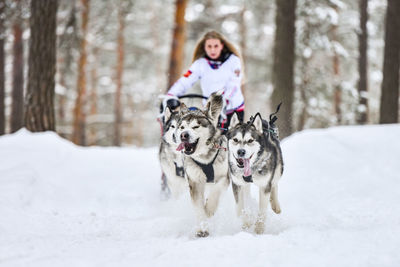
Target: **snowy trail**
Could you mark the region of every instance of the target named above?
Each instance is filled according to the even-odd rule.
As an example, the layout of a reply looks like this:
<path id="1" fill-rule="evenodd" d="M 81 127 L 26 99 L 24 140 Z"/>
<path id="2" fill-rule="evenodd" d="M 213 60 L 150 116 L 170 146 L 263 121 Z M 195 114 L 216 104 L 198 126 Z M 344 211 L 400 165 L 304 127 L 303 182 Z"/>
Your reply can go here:
<path id="1" fill-rule="evenodd" d="M 160 173 L 157 157 L 157 148 L 144 149 L 130 148 L 80 148 L 51 133 L 32 134 L 24 130 L 12 135 L 0 137 L 0 266 L 273 266 L 400 266 L 400 192 L 398 188 L 400 176 L 400 125 L 387 126 L 341 127 L 322 130 L 309 130 L 294 135 L 282 143 L 286 169 L 278 190 L 283 214 L 277 216 L 269 209 L 266 234 L 257 237 L 252 231 L 242 232 L 235 214 L 231 188 L 223 195 L 221 205 L 211 223 L 211 236 L 204 239 L 194 238 L 194 215 L 188 194 L 178 200 L 165 202 L 159 199 Z"/>

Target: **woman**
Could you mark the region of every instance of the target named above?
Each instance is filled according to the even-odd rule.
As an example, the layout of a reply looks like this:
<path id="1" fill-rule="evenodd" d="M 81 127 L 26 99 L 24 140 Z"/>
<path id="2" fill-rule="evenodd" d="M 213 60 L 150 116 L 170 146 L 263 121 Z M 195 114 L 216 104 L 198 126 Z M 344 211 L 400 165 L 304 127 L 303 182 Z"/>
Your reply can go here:
<path id="1" fill-rule="evenodd" d="M 244 113 L 244 98 L 241 89 L 242 70 L 240 56 L 236 48 L 219 33 L 215 31 L 209 31 L 199 41 L 195 48 L 192 63 L 189 69 L 168 91 L 168 95 L 177 97 L 182 95 L 200 79 L 201 88 L 204 96 L 209 97 L 212 93 L 223 89 L 226 102 L 226 111 L 227 119 L 221 123 L 221 128 L 227 129 L 232 115 L 236 111 L 240 120 L 243 121 Z M 169 102 L 173 103 L 174 101 Z"/>

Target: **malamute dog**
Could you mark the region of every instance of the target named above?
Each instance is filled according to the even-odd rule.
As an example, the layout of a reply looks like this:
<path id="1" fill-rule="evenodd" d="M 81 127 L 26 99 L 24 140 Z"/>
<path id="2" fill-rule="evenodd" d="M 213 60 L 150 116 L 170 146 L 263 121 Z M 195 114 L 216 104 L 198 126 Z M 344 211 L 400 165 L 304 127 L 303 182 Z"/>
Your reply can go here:
<path id="1" fill-rule="evenodd" d="M 244 211 L 245 207 L 245 200 L 250 196 L 250 184 L 256 184 L 259 188 L 259 209 L 257 219 L 255 223 L 255 232 L 261 235 L 264 231 L 264 226 L 268 204 L 270 201 L 272 209 L 276 214 L 281 212 L 278 200 L 278 182 L 283 172 L 283 162 L 280 144 L 273 123 L 276 119 L 276 116 L 269 123 L 261 118 L 259 112 L 246 123 L 240 123 L 236 114 L 233 115 L 229 129 L 227 133 L 229 157 L 229 174 L 232 181 L 232 186 L 235 199 L 238 216 L 242 217 L 243 228 L 248 228 L 253 224 L 250 220 L 251 216 L 247 216 Z"/>
<path id="2" fill-rule="evenodd" d="M 197 237 L 205 237 L 209 235 L 207 218 L 213 216 L 218 206 L 220 195 L 229 186 L 227 150 L 222 148 L 226 146 L 226 140 L 225 136 L 221 135 L 221 131 L 217 127 L 219 117 L 225 101 L 222 96 L 222 92 L 218 92 L 211 95 L 206 104 L 205 110 L 189 110 L 183 103 L 181 106 L 179 122 L 178 122 L 176 134 L 179 144 L 177 149 L 183 152 L 184 156 L 184 165 L 185 175 L 188 181 L 191 198 L 197 215 L 198 222 Z M 206 187 L 209 193 L 206 197 Z"/>
<path id="3" fill-rule="evenodd" d="M 159 159 L 162 171 L 165 176 L 163 181 L 162 190 L 167 198 L 169 193 L 168 189 L 175 199 L 188 187 L 187 182 L 184 176 L 183 161 L 183 156 L 181 152 L 177 150 L 178 145 L 175 133 L 179 116 L 177 111 L 171 112 L 170 108 L 166 107 L 164 113 L 163 132 L 159 152 Z"/>

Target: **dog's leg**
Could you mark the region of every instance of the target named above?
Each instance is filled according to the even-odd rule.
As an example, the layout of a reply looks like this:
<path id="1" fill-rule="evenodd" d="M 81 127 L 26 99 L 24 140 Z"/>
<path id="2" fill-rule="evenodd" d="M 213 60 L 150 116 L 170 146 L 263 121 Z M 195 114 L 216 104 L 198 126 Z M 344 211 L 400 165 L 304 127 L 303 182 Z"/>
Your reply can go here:
<path id="1" fill-rule="evenodd" d="M 247 230 L 245 229 L 249 229 L 252 225 L 252 214 L 248 206 L 250 195 L 250 185 L 243 185 L 245 186 L 241 186 L 240 198 L 241 200 L 240 206 L 241 212 L 240 210 L 241 216 L 240 214 L 242 221 L 242 229 Z"/>
<path id="2" fill-rule="evenodd" d="M 242 216 L 243 209 L 244 207 L 242 191 L 242 186 L 240 186 L 236 184 L 232 181 L 232 188 L 236 204 L 236 208 L 237 216 L 240 217 Z"/>
<path id="3" fill-rule="evenodd" d="M 161 195 L 160 193 L 161 200 L 168 200 L 170 198 L 171 192 L 170 187 L 169 187 L 167 182 L 167 178 L 164 172 L 163 171 L 161 178 Z"/>
<path id="4" fill-rule="evenodd" d="M 212 217 L 215 213 L 217 209 L 220 198 L 221 193 L 228 187 L 229 183 L 229 179 L 221 179 L 217 184 L 213 185 L 211 189 L 205 205 L 205 210 L 208 217 Z"/>
<path id="5" fill-rule="evenodd" d="M 242 219 L 242 229 L 244 230 L 250 228 L 252 224 L 251 219 L 251 213 L 247 210 L 245 206 L 245 202 L 249 200 L 248 199 L 250 195 L 250 187 L 249 185 L 245 186 L 240 186 L 232 182 L 232 187 L 235 199 L 237 216 Z"/>
<path id="6" fill-rule="evenodd" d="M 278 196 L 278 185 L 276 185 L 272 187 L 271 192 L 270 201 L 272 210 L 277 214 L 280 214 L 281 212 L 280 203 L 279 205 Z"/>
<path id="7" fill-rule="evenodd" d="M 199 228 L 195 234 L 199 237 L 206 237 L 209 235 L 207 218 L 204 206 L 204 184 L 194 182 L 188 178 L 190 193 L 192 202 L 195 209 L 196 214 L 199 226 Z"/>
<path id="8" fill-rule="evenodd" d="M 185 178 L 177 176 L 174 175 L 173 177 L 169 177 L 167 180 L 168 182 L 168 186 L 170 189 L 172 199 L 177 199 L 186 191 L 187 193 L 187 184 Z"/>
<path id="9" fill-rule="evenodd" d="M 239 198 L 240 188 L 241 190 L 240 186 L 236 185 L 232 180 L 232 189 L 234 196 L 236 204 L 237 206 L 238 204 Z M 240 215 L 238 212 L 238 216 Z"/>
<path id="10" fill-rule="evenodd" d="M 268 205 L 271 192 L 271 188 L 272 187 L 269 186 L 265 187 L 260 187 L 259 190 L 259 211 L 257 219 L 255 226 L 255 233 L 260 234 L 264 233 L 266 216 L 267 210 Z"/>
<path id="11" fill-rule="evenodd" d="M 281 177 L 282 169 L 282 167 L 279 163 L 276 169 L 275 167 L 275 173 L 274 171 L 273 177 L 271 183 L 272 188 L 271 189 L 271 194 L 270 201 L 272 210 L 277 214 L 281 213 L 281 210 L 280 205 L 278 199 L 278 183 Z"/>

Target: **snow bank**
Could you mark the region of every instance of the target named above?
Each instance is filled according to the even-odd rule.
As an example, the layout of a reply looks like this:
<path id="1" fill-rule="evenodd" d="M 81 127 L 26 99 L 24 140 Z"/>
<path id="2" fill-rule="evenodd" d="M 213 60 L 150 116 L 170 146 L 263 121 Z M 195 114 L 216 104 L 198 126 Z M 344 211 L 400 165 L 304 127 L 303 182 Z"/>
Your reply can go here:
<path id="1" fill-rule="evenodd" d="M 298 133 L 285 140 L 282 144 L 285 162 L 285 171 L 281 181 L 279 194 L 282 210 L 281 216 L 268 211 L 266 235 L 257 236 L 251 231 L 241 231 L 240 221 L 236 218 L 231 188 L 225 193 L 218 211 L 211 223 L 211 236 L 204 239 L 194 238 L 194 215 L 188 194 L 178 200 L 164 202 L 159 199 L 160 173 L 157 157 L 158 149 L 78 147 L 52 133 L 33 134 L 25 130 L 0 138 L 0 266 L 273 266 L 400 266 L 400 195 L 399 191 L 400 125 L 341 127 L 320 130 L 310 130 Z"/>

